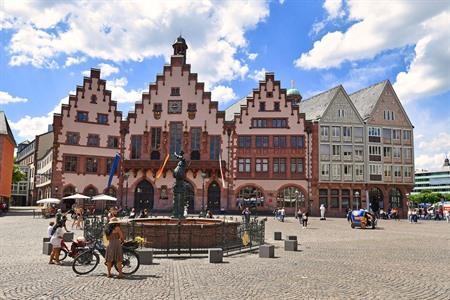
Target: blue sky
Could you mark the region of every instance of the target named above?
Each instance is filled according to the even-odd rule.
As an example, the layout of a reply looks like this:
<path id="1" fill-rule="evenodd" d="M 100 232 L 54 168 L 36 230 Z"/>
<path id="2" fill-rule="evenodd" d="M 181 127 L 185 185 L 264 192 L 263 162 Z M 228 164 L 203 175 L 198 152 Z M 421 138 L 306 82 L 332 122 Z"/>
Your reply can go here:
<path id="1" fill-rule="evenodd" d="M 166 1 L 154 1 L 102 2 L 102 10 L 93 1 L 23 2 L 5 0 L 3 10 L 0 14 L 0 109 L 6 112 L 17 140 L 32 139 L 34 135 L 45 131 L 53 113 L 59 111 L 60 104 L 66 102 L 68 94 L 81 84 L 83 76 L 91 67 L 100 67 L 115 100 L 119 102 L 120 109 L 126 112 L 133 108 L 133 104 L 148 87 L 170 56 L 172 42 L 181 32 L 188 42 L 188 61 L 223 109 L 250 92 L 267 71 L 275 72 L 276 77 L 288 88 L 292 79 L 305 98 L 340 84 L 350 93 L 385 79 L 391 81 L 415 127 L 415 155 L 417 168 L 437 169 L 446 155 L 450 155 L 450 1 L 355 1 L 351 0 L 303 1 Z"/>

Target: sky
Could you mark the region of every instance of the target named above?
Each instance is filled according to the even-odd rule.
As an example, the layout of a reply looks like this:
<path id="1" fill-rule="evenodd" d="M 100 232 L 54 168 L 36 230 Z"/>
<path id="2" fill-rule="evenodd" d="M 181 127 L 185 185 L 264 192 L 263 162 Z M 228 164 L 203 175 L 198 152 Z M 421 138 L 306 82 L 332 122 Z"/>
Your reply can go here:
<path id="1" fill-rule="evenodd" d="M 60 112 L 61 103 L 68 103 L 68 97 L 89 73 L 90 68 L 100 68 L 102 78 L 107 80 L 107 87 L 125 115 L 134 108 L 134 104 L 162 70 L 173 51 L 171 46 L 176 37 L 182 34 L 188 45 L 187 61 L 222 109 L 250 93 L 264 77 L 264 72 L 273 72 L 284 88 L 289 88 L 292 80 L 305 99 L 340 84 L 350 93 L 386 79 L 390 80 L 414 127 L 415 151 L 415 164 L 417 169 L 439 169 L 446 155 L 450 157 L 450 0 L 375 1 L 353 0 L 203 1 L 26 1 L 0 0 L 0 110 L 5 111 L 17 141 L 32 140 L 36 134 L 45 133 L 54 113 Z"/>

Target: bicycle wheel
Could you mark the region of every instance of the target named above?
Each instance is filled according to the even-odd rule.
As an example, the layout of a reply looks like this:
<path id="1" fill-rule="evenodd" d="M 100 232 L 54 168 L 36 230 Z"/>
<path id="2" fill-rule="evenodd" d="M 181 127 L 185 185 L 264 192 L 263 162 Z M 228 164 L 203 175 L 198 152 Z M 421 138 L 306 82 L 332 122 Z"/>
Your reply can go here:
<path id="1" fill-rule="evenodd" d="M 68 254 L 67 250 L 63 249 L 61 249 L 59 255 L 59 261 L 63 261 L 65 258 L 66 260 L 66 258 Z"/>
<path id="2" fill-rule="evenodd" d="M 122 270 L 123 274 L 128 275 L 134 274 L 139 268 L 140 264 L 140 261 L 139 256 L 135 251 L 131 250 L 126 250 L 124 249 L 123 253 L 123 257 L 122 266 L 123 266 Z M 117 271 L 117 265 L 114 265 L 114 266 Z"/>
<path id="3" fill-rule="evenodd" d="M 84 275 L 89 273 L 93 271 L 97 266 L 99 264 L 100 258 L 98 254 L 92 251 L 87 251 L 82 253 L 74 259 L 72 266 L 73 271 L 78 274 L 80 275 Z"/>

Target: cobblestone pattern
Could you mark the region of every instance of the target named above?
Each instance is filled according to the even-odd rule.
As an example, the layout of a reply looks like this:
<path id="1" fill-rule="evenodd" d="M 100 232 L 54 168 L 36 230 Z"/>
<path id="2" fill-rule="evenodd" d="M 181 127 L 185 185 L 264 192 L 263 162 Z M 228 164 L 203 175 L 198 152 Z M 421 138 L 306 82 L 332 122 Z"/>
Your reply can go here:
<path id="1" fill-rule="evenodd" d="M 7 216 L 0 219 L 0 299 L 219 299 L 298 299 L 302 297 L 313 299 L 450 299 L 450 289 L 448 265 L 450 250 L 450 224 L 443 222 L 422 222 L 418 224 L 410 224 L 405 221 L 380 221 L 378 230 L 351 229 L 345 219 L 328 219 L 324 222 L 311 217 L 308 229 L 301 229 L 297 221 L 289 217 L 284 223 L 269 219 L 266 228 L 266 236 L 269 242 L 275 245 L 275 259 L 259 258 L 257 254 L 241 254 L 224 258 L 224 264 L 209 264 L 207 258 L 176 259 L 155 259 L 153 265 L 142 266 L 136 274 L 123 280 L 106 278 L 104 265 L 100 264 L 92 274 L 85 276 L 77 276 L 72 271 L 70 257 L 63 266 L 48 265 L 48 256 L 42 255 L 42 240 L 49 221 L 28 216 Z M 283 231 L 283 236 L 298 235 L 299 252 L 284 252 L 283 241 L 273 241 L 273 231 Z M 75 236 L 82 233 L 77 231 Z"/>

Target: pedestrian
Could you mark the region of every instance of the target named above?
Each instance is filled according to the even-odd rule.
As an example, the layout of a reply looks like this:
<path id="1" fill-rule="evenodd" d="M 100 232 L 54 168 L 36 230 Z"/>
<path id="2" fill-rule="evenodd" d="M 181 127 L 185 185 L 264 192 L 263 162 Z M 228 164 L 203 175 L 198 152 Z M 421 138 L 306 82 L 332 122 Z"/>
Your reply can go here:
<path id="1" fill-rule="evenodd" d="M 136 216 L 135 208 L 133 207 L 131 210 L 130 214 L 129 215 L 129 219 L 134 219 Z"/>
<path id="2" fill-rule="evenodd" d="M 55 226 L 55 222 L 51 221 L 49 224 L 49 226 L 47 230 L 47 234 L 49 238 L 51 238 L 53 230 L 54 224 Z"/>
<path id="3" fill-rule="evenodd" d="M 50 242 L 52 246 L 52 252 L 51 252 L 49 264 L 56 264 L 61 265 L 59 258 L 64 231 L 62 222 L 60 222 L 55 224 L 51 232 L 52 234 L 50 241 Z"/>
<path id="4" fill-rule="evenodd" d="M 56 223 L 60 222 L 62 219 L 63 213 L 62 215 L 62 210 L 60 209 L 58 209 L 56 215 L 55 214 L 56 222 Z"/>
<path id="5" fill-rule="evenodd" d="M 206 216 L 207 218 L 211 218 L 212 220 L 213 216 L 212 211 L 211 210 L 207 210 Z"/>
<path id="6" fill-rule="evenodd" d="M 250 220 L 251 213 L 248 207 L 245 207 L 242 213 L 244 220 L 245 224 L 247 224 L 251 221 Z"/>
<path id="7" fill-rule="evenodd" d="M 302 216 L 302 226 L 303 228 L 307 228 L 308 218 L 308 213 L 309 212 L 305 211 Z"/>
<path id="8" fill-rule="evenodd" d="M 113 217 L 108 224 L 105 230 L 106 239 L 109 241 L 108 245 L 106 248 L 106 254 L 105 256 L 107 268 L 107 277 L 112 277 L 111 272 L 112 266 L 115 262 L 119 274 L 117 278 L 123 278 L 122 268 L 123 254 L 122 244 L 124 241 L 124 235 L 120 227 L 119 219 Z"/>
<path id="9" fill-rule="evenodd" d="M 285 209 L 283 206 L 282 209 L 280 211 L 280 218 L 282 222 L 284 222 L 285 214 Z"/>
<path id="10" fill-rule="evenodd" d="M 300 224 L 301 224 L 302 214 L 301 208 L 299 208 L 297 212 L 296 218 L 298 219 Z"/>
<path id="11" fill-rule="evenodd" d="M 320 220 L 326 220 L 325 215 L 326 208 L 325 208 L 324 204 L 321 204 L 320 207 L 320 212 L 321 216 Z"/>
<path id="12" fill-rule="evenodd" d="M 351 221 L 351 218 L 352 210 L 349 208 L 347 212 L 346 218 L 347 216 L 347 220 L 350 224 Z"/>

